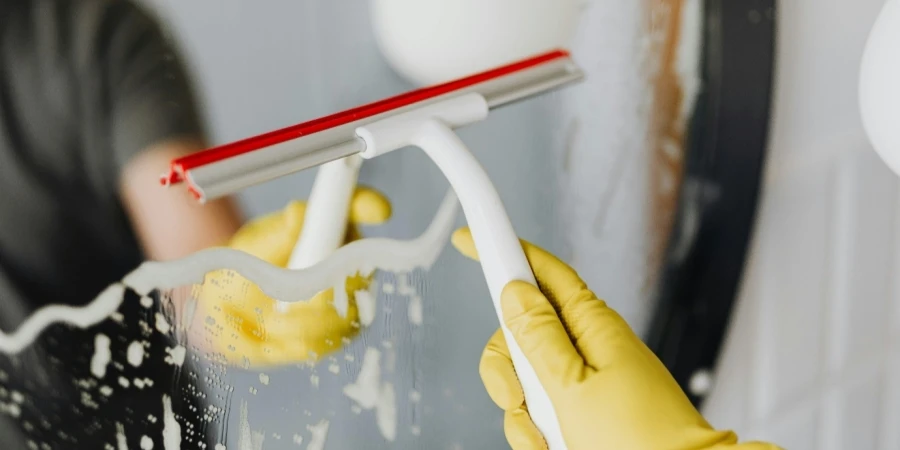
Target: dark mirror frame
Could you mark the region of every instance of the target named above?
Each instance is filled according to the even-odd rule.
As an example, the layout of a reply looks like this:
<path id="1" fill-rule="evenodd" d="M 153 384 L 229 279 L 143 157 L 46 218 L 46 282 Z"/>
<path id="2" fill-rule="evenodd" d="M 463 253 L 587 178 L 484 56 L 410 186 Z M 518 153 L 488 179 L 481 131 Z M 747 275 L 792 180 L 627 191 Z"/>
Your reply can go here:
<path id="1" fill-rule="evenodd" d="M 703 0 L 703 43 L 701 67 L 702 84 L 686 137 L 684 176 L 680 189 L 677 209 L 654 300 L 654 310 L 646 342 L 668 368 L 696 406 L 700 406 L 706 392 L 691 392 L 690 383 L 695 374 L 705 371 L 713 374 L 737 297 L 755 221 L 768 141 L 775 61 L 776 0 Z"/>

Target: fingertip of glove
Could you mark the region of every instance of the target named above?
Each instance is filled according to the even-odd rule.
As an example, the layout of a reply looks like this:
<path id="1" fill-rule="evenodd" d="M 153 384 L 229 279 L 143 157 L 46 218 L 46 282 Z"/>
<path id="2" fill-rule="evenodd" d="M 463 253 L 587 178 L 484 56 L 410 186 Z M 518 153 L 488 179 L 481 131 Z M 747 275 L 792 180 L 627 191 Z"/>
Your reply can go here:
<path id="1" fill-rule="evenodd" d="M 549 302 L 539 288 L 530 283 L 516 280 L 511 282 L 505 286 L 501 294 L 501 306 L 505 321 L 509 324 L 509 321 L 525 314 Z"/>
<path id="2" fill-rule="evenodd" d="M 372 188 L 364 187 L 359 187 L 355 190 L 351 213 L 351 221 L 360 224 L 376 225 L 386 222 L 392 216 L 392 207 L 390 202 L 387 197 Z"/>
<path id="3" fill-rule="evenodd" d="M 507 412 L 504 416 L 504 431 L 508 441 L 513 450 L 547 450 L 547 445 L 542 435 L 531 419 L 527 410 L 524 406 Z"/>
<path id="4" fill-rule="evenodd" d="M 525 399 L 511 362 L 502 360 L 498 355 L 494 355 L 487 359 L 483 359 L 479 369 L 479 374 L 487 392 L 492 401 L 501 409 L 505 411 L 517 408 L 523 404 Z"/>
<path id="5" fill-rule="evenodd" d="M 474 260 L 478 260 L 478 255 L 471 232 L 469 227 L 463 227 L 456 230 L 451 237 L 451 242 L 456 249 L 462 254 L 467 257 Z"/>

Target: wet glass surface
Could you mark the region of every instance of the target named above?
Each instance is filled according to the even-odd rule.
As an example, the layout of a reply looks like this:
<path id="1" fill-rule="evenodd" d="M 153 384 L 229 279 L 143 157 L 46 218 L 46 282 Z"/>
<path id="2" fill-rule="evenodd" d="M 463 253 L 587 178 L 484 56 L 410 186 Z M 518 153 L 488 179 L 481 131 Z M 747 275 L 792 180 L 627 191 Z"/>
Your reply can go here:
<path id="1" fill-rule="evenodd" d="M 283 449 L 467 449 L 506 448 L 502 413 L 487 396 L 477 372 L 483 346 L 498 325 L 480 267 L 445 244 L 433 268 L 405 273 L 377 271 L 350 293 L 351 320 L 320 309 L 306 310 L 296 322 L 279 318 L 278 311 L 238 274 L 210 273 L 205 282 L 149 290 L 145 296 L 125 287 L 115 296 L 118 309 L 87 329 L 54 324 L 15 354 L 0 357 L 0 436 L 23 436 L 29 448 L 274 450 Z M 653 117 L 653 98 L 679 97 L 670 62 L 648 64 L 660 50 L 658 34 L 672 25 L 670 15 L 649 13 L 642 6 L 612 7 L 595 2 L 583 11 L 584 26 L 573 49 L 589 76 L 582 86 L 493 112 L 488 120 L 459 131 L 496 185 L 519 235 L 560 256 L 639 330 L 644 324 L 658 257 L 677 185 L 680 135 L 666 126 L 678 108 L 670 105 Z M 350 5 L 282 0 L 258 8 L 236 0 L 223 1 L 220 7 L 172 0 L 147 0 L 185 54 L 203 103 L 213 143 L 222 144 L 412 89 L 385 64 L 372 37 L 366 2 Z M 364 235 L 410 239 L 427 227 L 448 186 L 444 177 L 419 150 L 402 150 L 365 163 L 359 180 L 382 191 L 393 203 L 393 219 L 385 225 L 363 228 Z M 249 189 L 239 199 L 251 218 L 277 210 L 307 194 L 315 172 L 307 171 Z M 332 322 L 342 331 L 310 347 L 266 348 L 279 335 L 302 341 L 302 329 L 325 329 Z M 657 6 L 671 15 L 673 2 L 659 1 Z M 362 307 L 358 290 L 370 293 Z M 661 70 L 666 82 L 655 83 Z M 465 224 L 460 214 L 453 226 Z"/>

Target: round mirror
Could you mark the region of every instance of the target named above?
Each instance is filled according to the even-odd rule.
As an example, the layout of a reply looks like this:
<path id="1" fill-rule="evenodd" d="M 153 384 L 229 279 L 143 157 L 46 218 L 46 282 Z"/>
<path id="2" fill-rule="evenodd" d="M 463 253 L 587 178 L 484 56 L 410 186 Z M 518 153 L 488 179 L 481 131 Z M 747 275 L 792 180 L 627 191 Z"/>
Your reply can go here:
<path id="1" fill-rule="evenodd" d="M 485 392 L 477 367 L 485 344 L 499 325 L 481 267 L 452 248 L 449 234 L 465 222 L 441 172 L 421 152 L 402 150 L 362 163 L 356 199 L 351 202 L 349 238 L 380 237 L 393 242 L 315 278 L 282 271 L 301 230 L 315 171 L 291 172 L 236 194 L 244 223 L 218 202 L 200 206 L 159 187 L 156 176 L 168 169 L 169 160 L 200 149 L 257 135 L 564 46 L 586 73 L 583 83 L 492 111 L 486 120 L 457 131 L 494 183 L 518 235 L 561 257 L 644 338 L 698 405 L 704 398 L 703 375 L 714 369 L 744 265 L 766 148 L 773 63 L 774 3 L 685 0 L 634 2 L 520 0 L 297 2 L 186 2 L 177 0 L 48 2 L 16 0 L 0 4 L 0 291 L 0 439 L 13 449 L 78 448 L 103 449 L 476 449 L 504 447 L 503 416 Z"/>

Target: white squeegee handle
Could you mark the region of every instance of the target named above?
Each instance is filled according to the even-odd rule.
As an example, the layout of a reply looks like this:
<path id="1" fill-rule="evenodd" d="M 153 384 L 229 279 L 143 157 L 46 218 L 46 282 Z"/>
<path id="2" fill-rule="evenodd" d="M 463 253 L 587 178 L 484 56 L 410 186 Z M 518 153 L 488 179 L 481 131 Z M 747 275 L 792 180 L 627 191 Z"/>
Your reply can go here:
<path id="1" fill-rule="evenodd" d="M 305 269 L 322 261 L 343 245 L 347 230 L 351 203 L 356 186 L 362 158 L 358 155 L 353 155 L 323 164 L 319 168 L 305 208 L 304 220 L 300 237 L 294 248 L 288 263 L 289 269 Z"/>
<path id="2" fill-rule="evenodd" d="M 411 145 L 421 148 L 434 162 L 450 182 L 459 199 L 473 237 L 494 306 L 507 342 L 516 371 L 524 392 L 530 416 L 542 434 L 550 450 L 567 450 L 553 405 L 532 367 L 504 323 L 500 300 L 502 290 L 510 282 L 520 280 L 536 285 L 533 273 L 499 196 L 484 169 L 452 129 L 484 119 L 488 113 L 488 105 L 480 94 L 466 94 L 358 128 L 356 134 L 366 142 L 366 149 L 362 154 L 363 158 L 369 159 L 402 147 Z"/>

